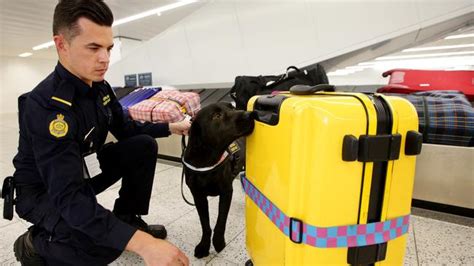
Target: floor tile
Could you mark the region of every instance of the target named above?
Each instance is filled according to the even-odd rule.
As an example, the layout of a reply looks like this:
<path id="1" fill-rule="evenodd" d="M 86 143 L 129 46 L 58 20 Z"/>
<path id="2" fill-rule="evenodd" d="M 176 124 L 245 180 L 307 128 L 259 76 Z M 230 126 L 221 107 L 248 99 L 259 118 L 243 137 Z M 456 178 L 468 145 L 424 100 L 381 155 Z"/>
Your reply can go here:
<path id="1" fill-rule="evenodd" d="M 405 253 L 404 261 L 404 265 L 418 265 L 417 253 L 416 248 L 414 233 L 414 223 L 412 222 L 409 227 L 408 235 Z"/>
<path id="2" fill-rule="evenodd" d="M 185 242 L 178 240 L 177 240 L 170 238 L 170 242 L 172 243 L 183 251 L 187 256 L 191 265 L 195 266 L 205 265 L 211 261 L 216 255 L 216 252 L 211 248 L 209 256 L 203 258 L 197 259 L 199 258 L 194 257 L 194 253 L 195 245 Z"/>
<path id="3" fill-rule="evenodd" d="M 213 260 L 216 254 L 211 252 L 209 256 L 204 258 L 198 259 L 194 257 L 194 247 L 187 243 L 169 238 L 167 240 L 174 245 L 180 249 L 181 251 L 185 253 L 189 260 L 190 265 L 197 266 L 203 266 Z M 127 265 L 145 265 L 143 259 L 134 253 L 125 251 L 117 260 L 110 264 L 112 266 Z M 217 263 L 213 265 L 218 265 Z"/>
<path id="4" fill-rule="evenodd" d="M 418 254 L 418 258 L 420 265 L 444 264 L 459 265 L 474 265 L 474 228 L 455 224 L 422 217 L 413 216 L 414 228 L 414 235 Z"/>
<path id="5" fill-rule="evenodd" d="M 145 265 L 144 261 L 143 260 L 140 256 L 135 253 L 127 251 L 124 251 L 119 258 L 109 265 L 111 266 L 115 266 L 141 265 Z"/>
<path id="6" fill-rule="evenodd" d="M 247 252 L 245 240 L 246 238 L 245 230 L 242 230 L 239 234 L 235 235 L 237 236 L 229 242 L 223 251 L 216 256 L 219 258 L 224 259 L 233 263 L 235 263 L 239 265 L 243 265 L 247 261 L 251 258 L 250 257 Z"/>
<path id="7" fill-rule="evenodd" d="M 12 163 L 10 162 L 11 163 L 5 162 L 1 162 L 0 160 L 0 182 L 1 180 L 3 185 L 3 180 L 5 177 L 13 175 L 15 169 Z"/>
<path id="8" fill-rule="evenodd" d="M 155 175 L 171 168 L 175 167 L 177 167 L 169 164 L 168 164 L 158 161 L 157 164 L 155 171 Z"/>
<path id="9" fill-rule="evenodd" d="M 5 128 L 16 129 L 18 129 L 18 118 L 17 113 L 4 113 L 0 114 L 0 125 Z"/>
<path id="10" fill-rule="evenodd" d="M 118 197 L 119 186 L 114 188 L 110 188 L 97 195 L 97 201 L 104 207 L 110 210 L 113 210 L 113 208 L 115 201 Z M 119 184 L 120 186 L 120 182 L 118 182 Z"/>
<path id="11" fill-rule="evenodd" d="M 190 244 L 197 245 L 201 239 L 202 233 L 200 224 L 199 217 L 196 210 L 192 210 L 184 216 L 169 225 L 169 232 L 173 237 L 182 241 Z M 231 210 L 228 217 L 226 226 L 225 237 L 227 244 L 238 235 L 245 227 L 243 215 L 232 212 L 232 205 Z M 216 199 L 209 202 L 210 207 L 209 211 L 210 221 L 210 225 L 213 230 L 217 219 L 218 212 L 217 207 L 218 203 Z"/>
<path id="12" fill-rule="evenodd" d="M 153 188 L 153 195 L 158 195 L 164 193 L 173 189 L 177 187 L 180 187 L 181 181 L 181 177 L 182 169 L 177 167 L 171 167 L 155 173 L 155 178 Z M 182 185 L 186 186 L 185 184 Z"/>
<path id="13" fill-rule="evenodd" d="M 434 211 L 420 208 L 412 207 L 412 214 L 414 215 L 433 219 L 452 223 L 472 227 L 474 227 L 474 219 L 465 216 L 461 216 L 457 215 Z"/>
<path id="14" fill-rule="evenodd" d="M 219 257 L 216 257 L 212 259 L 207 265 L 216 266 L 237 266 L 242 264 L 235 263 Z"/>
<path id="15" fill-rule="evenodd" d="M 8 225 L 4 227 L 0 228 L 1 232 L 0 251 L 0 265 L 7 265 L 13 262 L 17 262 L 14 258 L 13 248 L 13 244 L 16 239 L 27 230 L 28 226 L 24 225 L 24 224 L 19 222 L 15 222 Z"/>

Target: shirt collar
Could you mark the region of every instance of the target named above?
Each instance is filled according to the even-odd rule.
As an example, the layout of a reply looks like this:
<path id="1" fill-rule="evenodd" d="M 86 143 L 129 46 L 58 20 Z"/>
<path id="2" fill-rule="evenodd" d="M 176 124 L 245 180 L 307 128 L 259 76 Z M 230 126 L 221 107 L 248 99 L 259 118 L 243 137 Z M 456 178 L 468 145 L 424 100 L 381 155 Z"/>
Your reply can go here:
<path id="1" fill-rule="evenodd" d="M 56 70 L 62 80 L 63 79 L 69 81 L 75 87 L 75 91 L 78 95 L 82 96 L 86 96 L 92 98 L 96 98 L 98 94 L 99 85 L 104 82 L 93 82 L 91 87 L 82 80 L 70 72 L 59 62 L 58 63 L 56 67 Z"/>

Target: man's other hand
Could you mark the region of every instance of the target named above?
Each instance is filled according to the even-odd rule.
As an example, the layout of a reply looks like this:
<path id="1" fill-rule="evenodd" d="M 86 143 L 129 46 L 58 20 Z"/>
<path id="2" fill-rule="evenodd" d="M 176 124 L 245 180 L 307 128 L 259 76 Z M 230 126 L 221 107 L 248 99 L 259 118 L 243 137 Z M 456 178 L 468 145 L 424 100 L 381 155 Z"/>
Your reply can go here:
<path id="1" fill-rule="evenodd" d="M 185 119 L 179 122 L 171 123 L 169 125 L 169 129 L 172 134 L 183 135 L 188 135 L 188 131 L 191 125 L 191 123 L 189 120 Z"/>
<path id="2" fill-rule="evenodd" d="M 170 265 L 168 266 L 178 265 L 189 266 L 189 260 L 185 254 L 179 249 L 175 246 L 165 240 L 157 239 L 148 234 L 141 231 L 137 230 L 135 234 L 133 235 L 126 248 L 127 250 L 135 252 L 143 258 L 147 266 L 153 266 Z"/>

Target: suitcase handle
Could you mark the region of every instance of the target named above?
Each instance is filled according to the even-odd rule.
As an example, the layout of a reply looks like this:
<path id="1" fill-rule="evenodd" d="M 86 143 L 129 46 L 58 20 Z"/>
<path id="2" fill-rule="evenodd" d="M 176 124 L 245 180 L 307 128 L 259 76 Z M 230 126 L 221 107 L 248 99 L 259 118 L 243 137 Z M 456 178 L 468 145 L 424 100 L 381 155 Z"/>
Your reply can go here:
<path id="1" fill-rule="evenodd" d="M 277 125 L 279 121 L 279 117 L 281 105 L 284 100 L 289 97 L 282 95 L 265 95 L 257 98 L 254 104 L 254 110 L 256 114 L 256 120 L 270 125 Z"/>
<path id="2" fill-rule="evenodd" d="M 335 91 L 335 87 L 334 85 L 324 84 L 319 84 L 314 86 L 304 85 L 295 85 L 290 88 L 290 92 L 291 94 L 300 95 L 310 95 L 316 93 L 314 92 L 323 91 L 328 91 L 333 92 Z"/>

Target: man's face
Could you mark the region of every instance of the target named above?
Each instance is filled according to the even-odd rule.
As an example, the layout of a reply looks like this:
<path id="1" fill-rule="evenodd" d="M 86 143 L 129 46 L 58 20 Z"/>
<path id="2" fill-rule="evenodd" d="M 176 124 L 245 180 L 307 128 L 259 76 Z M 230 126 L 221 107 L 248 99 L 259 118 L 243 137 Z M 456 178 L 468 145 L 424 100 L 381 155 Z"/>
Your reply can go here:
<path id="1" fill-rule="evenodd" d="M 78 25 L 80 29 L 80 34 L 67 41 L 63 35 L 58 35 L 54 37 L 60 58 L 61 63 L 71 72 L 89 85 L 92 85 L 92 82 L 102 81 L 108 68 L 109 62 L 110 52 L 113 46 L 113 35 L 111 27 L 98 25 L 86 18 L 79 18 Z"/>

